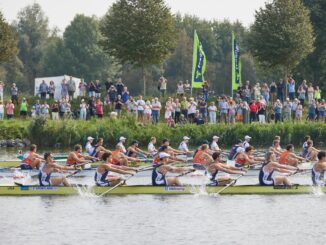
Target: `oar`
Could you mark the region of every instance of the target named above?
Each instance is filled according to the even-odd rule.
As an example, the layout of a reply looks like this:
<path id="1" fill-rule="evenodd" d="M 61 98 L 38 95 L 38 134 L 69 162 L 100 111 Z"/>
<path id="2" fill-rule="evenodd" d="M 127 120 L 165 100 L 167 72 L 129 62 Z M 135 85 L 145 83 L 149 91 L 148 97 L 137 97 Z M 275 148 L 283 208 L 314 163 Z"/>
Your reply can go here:
<path id="1" fill-rule="evenodd" d="M 239 179 L 243 176 L 245 175 L 240 175 L 235 179 L 234 179 L 227 185 L 221 189 L 221 190 L 216 193 L 216 194 L 220 194 L 232 185 L 236 183 L 238 179 Z"/>
<path id="2" fill-rule="evenodd" d="M 195 169 L 191 169 L 193 170 L 190 170 L 181 174 L 180 174 L 174 177 L 181 177 L 193 172 L 197 170 Z"/>
<path id="3" fill-rule="evenodd" d="M 139 168 L 141 169 L 136 169 L 136 172 L 141 172 L 151 170 L 155 167 L 151 166 L 146 166 L 148 167 Z"/>
<path id="4" fill-rule="evenodd" d="M 124 180 L 121 181 L 117 184 L 108 190 L 99 195 L 98 197 L 101 197 L 112 191 L 123 184 L 128 180 L 134 176 L 135 175 L 130 175 L 129 177 Z"/>
<path id="5" fill-rule="evenodd" d="M 72 173 L 65 176 L 65 178 L 69 178 L 75 175 L 81 171 L 83 169 L 79 169 L 77 170 Z"/>

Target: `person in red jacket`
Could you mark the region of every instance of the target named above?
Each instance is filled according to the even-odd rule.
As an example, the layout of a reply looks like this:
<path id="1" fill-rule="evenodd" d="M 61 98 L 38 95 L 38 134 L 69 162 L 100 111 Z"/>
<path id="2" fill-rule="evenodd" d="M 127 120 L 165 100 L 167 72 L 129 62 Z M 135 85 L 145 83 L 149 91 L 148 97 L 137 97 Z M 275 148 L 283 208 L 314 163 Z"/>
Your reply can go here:
<path id="1" fill-rule="evenodd" d="M 254 101 L 251 101 L 249 105 L 250 115 L 250 124 L 252 121 L 256 121 L 258 109 L 259 109 L 257 105 Z"/>

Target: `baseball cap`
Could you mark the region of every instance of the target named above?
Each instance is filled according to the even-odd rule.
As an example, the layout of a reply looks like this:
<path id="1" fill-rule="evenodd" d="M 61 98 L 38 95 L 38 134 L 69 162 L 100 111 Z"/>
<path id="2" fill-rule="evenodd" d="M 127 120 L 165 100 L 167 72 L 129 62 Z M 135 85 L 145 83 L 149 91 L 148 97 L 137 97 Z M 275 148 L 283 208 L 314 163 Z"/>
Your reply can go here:
<path id="1" fill-rule="evenodd" d="M 214 141 L 215 139 L 219 139 L 219 137 L 217 136 L 213 136 Z"/>
<path id="2" fill-rule="evenodd" d="M 94 140 L 94 138 L 90 136 L 86 139 L 89 140 L 87 141 Z"/>
<path id="3" fill-rule="evenodd" d="M 119 141 L 126 140 L 126 138 L 122 136 L 119 138 Z"/>
<path id="4" fill-rule="evenodd" d="M 185 137 L 184 135 L 183 140 L 190 140 L 190 138 L 186 136 Z"/>
<path id="5" fill-rule="evenodd" d="M 159 155 L 160 160 L 161 159 L 166 158 L 171 156 L 167 153 L 165 152 L 164 152 L 160 152 Z"/>
<path id="6" fill-rule="evenodd" d="M 251 137 L 247 135 L 246 135 L 244 139 L 247 140 L 253 138 Z"/>

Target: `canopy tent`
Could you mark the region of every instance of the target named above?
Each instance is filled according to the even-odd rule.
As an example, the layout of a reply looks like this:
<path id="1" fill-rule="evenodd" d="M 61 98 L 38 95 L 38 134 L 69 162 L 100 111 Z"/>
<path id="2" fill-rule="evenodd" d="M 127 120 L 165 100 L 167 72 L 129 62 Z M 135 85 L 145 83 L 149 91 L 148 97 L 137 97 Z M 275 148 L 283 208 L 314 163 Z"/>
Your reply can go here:
<path id="1" fill-rule="evenodd" d="M 55 85 L 55 91 L 54 98 L 57 100 L 61 99 L 61 83 L 64 78 L 66 81 L 70 80 L 70 76 L 68 75 L 63 75 L 61 76 L 51 77 L 35 78 L 35 87 L 34 94 L 35 96 L 39 95 L 39 87 L 43 80 L 49 85 L 51 80 L 52 81 L 53 81 Z M 77 97 L 79 94 L 79 86 L 78 86 L 81 80 L 80 78 L 72 77 L 76 84 L 76 90 L 74 94 L 74 98 L 78 98 Z"/>

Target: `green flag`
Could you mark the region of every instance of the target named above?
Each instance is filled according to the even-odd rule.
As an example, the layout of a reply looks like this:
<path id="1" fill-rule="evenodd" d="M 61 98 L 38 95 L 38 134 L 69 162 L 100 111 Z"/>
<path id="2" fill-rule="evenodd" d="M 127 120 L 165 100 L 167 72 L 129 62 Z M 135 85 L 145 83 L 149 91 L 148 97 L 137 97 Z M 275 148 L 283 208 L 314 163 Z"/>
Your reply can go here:
<path id="1" fill-rule="evenodd" d="M 241 68 L 242 70 L 240 55 L 240 50 L 236 40 L 233 31 L 232 33 L 232 91 L 237 90 L 241 85 L 242 80 L 241 75 Z"/>
<path id="2" fill-rule="evenodd" d="M 192 88 L 201 88 L 204 81 L 204 75 L 206 68 L 206 56 L 203 49 L 201 42 L 200 42 L 197 34 L 195 30 L 194 35 L 194 42 L 193 57 L 193 61 L 192 80 Z"/>

